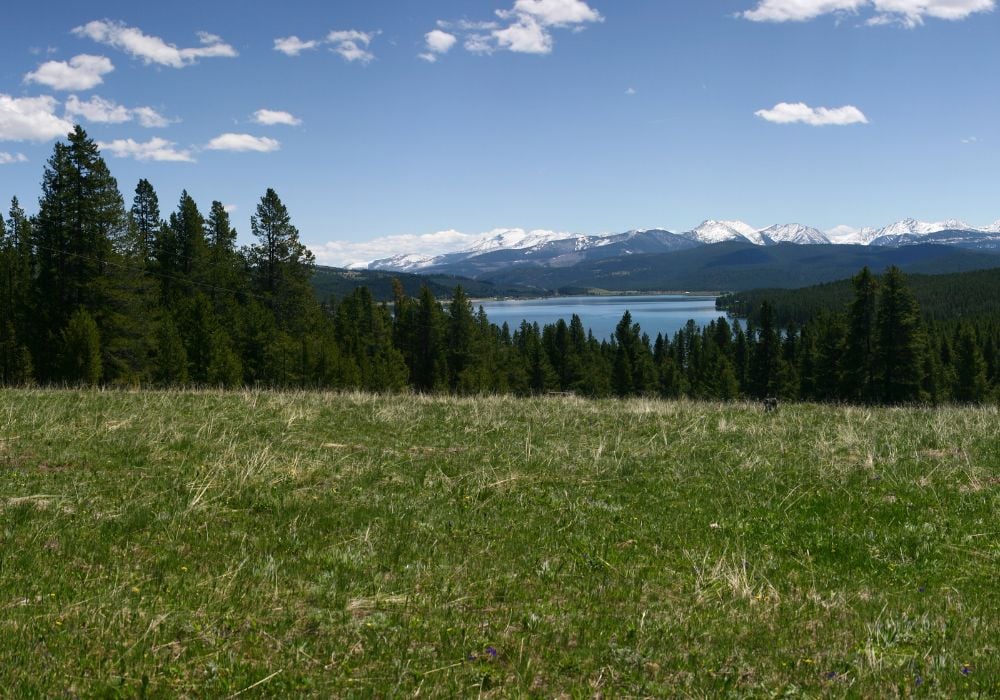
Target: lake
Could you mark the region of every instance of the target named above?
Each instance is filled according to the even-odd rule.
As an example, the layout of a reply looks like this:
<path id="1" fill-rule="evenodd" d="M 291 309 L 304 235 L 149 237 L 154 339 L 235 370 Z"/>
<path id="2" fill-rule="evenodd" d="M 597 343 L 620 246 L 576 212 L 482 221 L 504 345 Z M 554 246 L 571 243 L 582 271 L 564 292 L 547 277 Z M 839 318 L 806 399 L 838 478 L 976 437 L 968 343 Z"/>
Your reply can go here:
<path id="1" fill-rule="evenodd" d="M 610 339 L 626 310 L 630 311 L 634 322 L 639 324 L 644 332 L 654 339 L 658 332 L 669 338 L 691 319 L 702 326 L 726 313 L 715 309 L 715 296 L 671 295 L 651 295 L 646 296 L 589 296 L 476 302 L 473 307 L 483 306 L 491 322 L 499 326 L 506 321 L 513 332 L 525 319 L 543 325 L 556 323 L 561 317 L 568 323 L 573 314 L 579 315 L 585 328 L 591 330 L 597 339 Z"/>

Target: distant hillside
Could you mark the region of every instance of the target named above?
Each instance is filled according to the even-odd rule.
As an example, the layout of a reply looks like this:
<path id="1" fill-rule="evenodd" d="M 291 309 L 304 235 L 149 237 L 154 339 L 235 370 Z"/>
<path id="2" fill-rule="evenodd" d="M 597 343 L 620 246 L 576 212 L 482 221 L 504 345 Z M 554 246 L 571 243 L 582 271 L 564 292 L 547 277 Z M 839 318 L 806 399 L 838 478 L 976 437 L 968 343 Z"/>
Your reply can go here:
<path id="1" fill-rule="evenodd" d="M 624 256 L 557 269 L 521 268 L 485 275 L 481 278 L 498 286 L 520 286 L 542 291 L 570 288 L 591 288 L 610 290 L 746 290 L 765 287 L 784 288 L 803 287 L 850 277 L 866 265 L 878 272 L 894 264 L 908 273 L 947 273 L 1000 267 L 1000 256 L 992 252 L 966 250 L 948 246 L 919 244 L 893 248 L 852 245 L 798 245 L 786 243 L 765 247 L 739 242 L 726 242 L 664 254 Z"/>
<path id="2" fill-rule="evenodd" d="M 312 285 L 320 301 L 328 301 L 330 297 L 343 298 L 359 287 L 367 287 L 377 301 L 388 301 L 392 299 L 392 279 L 399 279 L 407 295 L 416 297 L 422 286 L 427 285 L 435 297 L 442 298 L 450 297 L 456 286 L 461 285 L 469 297 L 518 296 L 523 290 L 506 288 L 502 289 L 490 282 L 440 274 L 434 275 L 422 275 L 409 273 L 372 270 L 351 270 L 322 266 L 316 266 L 312 281 Z"/>
<path id="3" fill-rule="evenodd" d="M 907 275 L 907 283 L 918 302 L 925 317 L 934 320 L 949 320 L 991 316 L 1000 317 L 1000 267 L 995 269 L 940 275 Z M 843 311 L 854 297 L 851 280 L 845 279 L 834 282 L 796 290 L 770 288 L 745 291 L 719 297 L 717 307 L 739 317 L 756 319 L 760 306 L 766 300 L 773 304 L 779 323 L 785 324 L 791 321 L 802 323 L 824 310 Z"/>

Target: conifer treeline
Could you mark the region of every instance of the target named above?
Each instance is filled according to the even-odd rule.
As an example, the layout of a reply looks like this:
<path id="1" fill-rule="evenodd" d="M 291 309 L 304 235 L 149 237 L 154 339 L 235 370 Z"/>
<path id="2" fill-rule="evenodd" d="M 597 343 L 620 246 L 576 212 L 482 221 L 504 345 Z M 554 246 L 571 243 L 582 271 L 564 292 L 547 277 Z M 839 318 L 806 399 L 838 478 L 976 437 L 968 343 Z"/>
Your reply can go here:
<path id="1" fill-rule="evenodd" d="M 38 215 L 28 218 L 15 198 L 6 221 L 0 216 L 0 379 L 4 384 L 51 383 L 157 386 L 280 386 L 523 394 L 566 390 L 590 396 L 650 396 L 725 399 L 772 396 L 795 399 L 893 403 L 996 400 L 998 392 L 998 334 L 963 325 L 950 335 L 926 328 L 898 270 L 890 269 L 879 282 L 866 269 L 854 279 L 855 299 L 845 314 L 820 314 L 803 325 L 778 328 L 771 305 L 763 304 L 758 321 L 742 325 L 721 318 L 700 329 L 691 321 L 671 338 L 649 338 L 626 312 L 610 340 L 599 340 L 585 330 L 579 317 L 542 327 L 525 322 L 515 329 L 491 324 L 482 309 L 476 313 L 460 287 L 445 307 L 425 287 L 417 298 L 408 298 L 397 281 L 392 308 L 376 303 L 364 287 L 337 301 L 318 302 L 309 284 L 314 263 L 276 192 L 267 190 L 250 221 L 254 243 L 238 250 L 235 231 L 221 202 L 212 202 L 206 218 L 186 191 L 165 221 L 153 185 L 141 179 L 128 209 L 94 142 L 77 126 L 65 144 L 57 144 L 44 172 Z"/>

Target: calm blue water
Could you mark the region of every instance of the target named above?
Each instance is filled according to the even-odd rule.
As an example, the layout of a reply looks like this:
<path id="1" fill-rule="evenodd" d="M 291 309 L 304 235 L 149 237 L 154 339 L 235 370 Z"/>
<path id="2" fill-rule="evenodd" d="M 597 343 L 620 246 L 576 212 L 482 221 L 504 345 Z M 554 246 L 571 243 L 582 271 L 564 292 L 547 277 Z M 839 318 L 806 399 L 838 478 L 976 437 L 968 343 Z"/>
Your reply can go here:
<path id="1" fill-rule="evenodd" d="M 630 310 L 633 320 L 653 339 L 659 332 L 669 337 L 692 319 L 701 326 L 726 314 L 715 310 L 715 296 L 655 295 L 656 296 L 564 297 L 548 299 L 515 300 L 476 302 L 473 307 L 483 306 L 491 322 L 501 326 L 506 321 L 513 332 L 524 319 L 542 325 L 556 323 L 561 317 L 568 323 L 573 313 L 580 316 L 585 328 L 591 329 L 597 339 L 609 339 L 626 310 Z"/>

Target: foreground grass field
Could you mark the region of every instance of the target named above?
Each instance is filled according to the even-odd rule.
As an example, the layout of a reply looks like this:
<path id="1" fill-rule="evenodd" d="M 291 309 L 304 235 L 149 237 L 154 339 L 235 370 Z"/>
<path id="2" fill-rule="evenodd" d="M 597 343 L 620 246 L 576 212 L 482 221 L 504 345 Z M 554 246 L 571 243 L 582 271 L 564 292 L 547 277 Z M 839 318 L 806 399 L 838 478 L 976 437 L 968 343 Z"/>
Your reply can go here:
<path id="1" fill-rule="evenodd" d="M 287 393 L 117 393 L 2 391 L 0 406 L 0 695 L 203 696 L 681 696 L 1000 696 L 1000 497 L 1000 418 L 996 409 L 894 410 L 796 406 L 765 416 L 756 405 L 494 398 L 466 399 Z"/>

